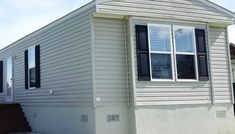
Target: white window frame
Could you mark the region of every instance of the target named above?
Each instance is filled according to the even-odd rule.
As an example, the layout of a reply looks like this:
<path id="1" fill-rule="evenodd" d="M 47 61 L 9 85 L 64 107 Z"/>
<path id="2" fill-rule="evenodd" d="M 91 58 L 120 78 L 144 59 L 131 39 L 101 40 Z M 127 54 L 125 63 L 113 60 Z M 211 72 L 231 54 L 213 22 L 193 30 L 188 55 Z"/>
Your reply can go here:
<path id="1" fill-rule="evenodd" d="M 184 82 L 186 81 L 191 82 L 195 82 L 199 81 L 198 76 L 198 67 L 197 52 L 196 42 L 195 35 L 195 27 L 184 26 L 176 25 L 172 25 L 172 29 L 173 37 L 174 54 L 175 70 L 175 75 L 176 81 L 180 81 L 178 82 L 182 81 Z M 194 47 L 193 45 L 194 53 L 186 52 L 177 52 L 176 49 L 176 41 L 174 29 L 176 27 L 180 27 L 188 29 L 192 29 L 193 31 L 193 39 Z M 195 68 L 195 74 L 196 78 L 195 76 L 196 79 L 179 79 L 178 77 L 177 62 L 177 55 L 189 55 L 194 56 Z"/>
<path id="2" fill-rule="evenodd" d="M 148 31 L 149 32 L 150 31 L 149 27 L 152 26 L 157 26 L 166 27 L 170 29 L 170 35 L 169 33 L 170 39 L 170 47 L 171 51 L 170 52 L 156 51 L 152 51 L 151 48 L 151 40 L 149 35 L 151 34 L 148 33 L 148 40 L 149 54 L 149 59 L 150 75 L 151 81 L 175 81 L 174 68 L 174 59 L 173 55 L 174 57 L 173 51 L 174 53 L 173 47 L 173 43 L 172 45 L 173 40 L 172 35 L 172 27 L 171 25 L 157 24 L 148 24 Z M 152 57 L 151 54 L 170 54 L 171 58 L 171 67 L 172 75 L 172 79 L 159 79 L 153 78 L 152 73 L 152 60 L 151 62 Z"/>
<path id="3" fill-rule="evenodd" d="M 29 60 L 29 53 L 30 49 L 34 48 L 35 54 L 36 55 L 36 46 L 34 46 L 36 45 L 32 46 L 27 49 L 28 51 L 28 88 L 29 90 L 36 89 L 36 85 L 35 87 L 30 87 L 30 73 Z M 36 67 L 36 56 L 33 58 L 35 58 L 35 69 Z"/>
<path id="4" fill-rule="evenodd" d="M 193 36 L 193 40 L 194 44 L 193 49 L 194 47 L 194 53 L 186 52 L 176 52 L 176 40 L 174 31 L 174 27 L 178 27 L 187 28 L 193 29 L 193 35 L 195 35 L 195 27 L 191 26 L 172 25 L 159 24 L 155 24 L 149 23 L 147 24 L 148 30 L 148 38 L 149 56 L 149 61 L 150 75 L 151 81 L 168 82 L 197 82 L 199 81 L 198 70 L 198 66 L 197 51 L 196 40 L 195 36 Z M 169 27 L 170 29 L 170 35 L 171 45 L 170 43 L 171 50 L 170 52 L 154 51 L 151 50 L 151 46 L 150 33 L 149 34 L 150 29 L 148 28 L 151 26 L 158 26 Z M 172 79 L 157 79 L 152 77 L 152 66 L 151 59 L 152 59 L 151 55 L 152 53 L 159 54 L 170 54 L 171 56 L 172 75 Z M 176 55 L 180 55 L 178 54 L 186 55 L 190 55 L 194 56 L 195 68 L 195 78 L 197 79 L 179 79 L 178 77 L 177 66 L 177 62 Z"/>

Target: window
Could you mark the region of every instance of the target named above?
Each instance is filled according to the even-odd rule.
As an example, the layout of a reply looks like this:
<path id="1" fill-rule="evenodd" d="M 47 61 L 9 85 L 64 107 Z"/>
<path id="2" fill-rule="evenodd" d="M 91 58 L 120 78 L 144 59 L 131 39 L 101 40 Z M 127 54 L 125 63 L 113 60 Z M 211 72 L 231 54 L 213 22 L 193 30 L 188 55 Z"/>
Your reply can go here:
<path id="1" fill-rule="evenodd" d="M 35 72 L 36 68 L 35 58 L 36 60 L 35 53 L 35 47 L 32 47 L 28 49 L 28 72 L 29 84 L 29 88 L 35 88 L 36 84 L 36 70 Z"/>
<path id="2" fill-rule="evenodd" d="M 195 80 L 197 79 L 196 75 L 197 71 L 196 62 L 197 59 L 196 54 L 195 32 L 194 28 L 192 27 L 174 26 L 173 26 L 175 47 L 176 67 L 176 73 L 177 79 L 190 80 Z"/>
<path id="3" fill-rule="evenodd" d="M 35 46 L 28 48 L 29 49 L 25 51 L 25 88 L 28 89 L 39 88 L 40 86 L 40 46 L 38 45 L 39 46 Z"/>
<path id="4" fill-rule="evenodd" d="M 193 27 L 183 26 L 169 25 L 149 24 L 147 25 L 136 25 L 136 41 L 138 76 L 138 80 L 143 81 L 151 81 L 149 80 L 158 81 L 207 81 L 209 80 L 207 64 L 206 42 L 205 29 L 196 29 Z"/>
<path id="5" fill-rule="evenodd" d="M 149 42 L 150 48 L 151 70 L 151 75 L 152 79 L 165 80 L 173 80 L 173 75 L 172 58 L 173 53 L 172 49 L 171 30 L 171 26 L 165 25 L 149 25 Z"/>

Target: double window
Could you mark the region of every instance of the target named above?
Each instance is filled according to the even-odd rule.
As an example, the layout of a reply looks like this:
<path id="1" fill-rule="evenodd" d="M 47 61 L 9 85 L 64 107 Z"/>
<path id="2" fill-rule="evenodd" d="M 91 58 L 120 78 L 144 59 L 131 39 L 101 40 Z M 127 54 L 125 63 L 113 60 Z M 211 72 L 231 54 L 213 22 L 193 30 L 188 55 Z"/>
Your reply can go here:
<path id="1" fill-rule="evenodd" d="M 35 46 L 28 48 L 25 52 L 25 88 L 28 89 L 39 88 L 40 86 L 40 46 Z"/>
<path id="2" fill-rule="evenodd" d="M 203 51 L 204 56 L 202 59 L 199 54 L 198 48 L 205 48 L 202 50 L 205 50 L 206 45 L 205 38 L 205 30 L 200 29 L 196 29 L 193 27 L 184 26 L 168 25 L 152 24 L 148 24 L 148 26 L 140 25 L 136 25 L 136 36 L 138 67 L 139 80 L 146 80 L 165 81 L 195 81 L 200 79 L 200 75 L 204 72 L 204 76 L 205 80 L 208 80 L 207 61 L 206 56 L 206 52 L 207 51 Z M 145 73 L 145 78 L 143 79 L 142 74 L 144 73 L 142 70 L 145 66 L 145 72 L 149 67 L 149 73 Z M 142 56 L 148 57 L 143 60 L 149 60 L 149 65 L 145 64 L 148 62 L 143 62 Z M 142 46 L 147 44 L 147 49 L 143 50 L 140 48 L 145 48 Z M 200 65 L 198 65 L 198 57 L 199 61 Z M 146 28 L 148 30 L 143 30 Z M 149 78 L 146 77 L 149 75 Z"/>

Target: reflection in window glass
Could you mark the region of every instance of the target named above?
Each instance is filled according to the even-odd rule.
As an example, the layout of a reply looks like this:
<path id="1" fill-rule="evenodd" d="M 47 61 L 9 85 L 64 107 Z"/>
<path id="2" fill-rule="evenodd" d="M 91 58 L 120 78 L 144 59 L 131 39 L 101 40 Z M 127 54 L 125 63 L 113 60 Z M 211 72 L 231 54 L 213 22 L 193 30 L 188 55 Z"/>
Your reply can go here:
<path id="1" fill-rule="evenodd" d="M 36 66 L 35 59 L 35 47 L 31 47 L 33 48 L 29 48 L 28 51 L 28 60 L 29 74 L 29 87 L 32 88 L 36 86 L 36 74 L 35 70 L 36 72 L 35 64 Z"/>
<path id="2" fill-rule="evenodd" d="M 177 74 L 179 79 L 196 79 L 195 70 L 195 60 L 193 55 L 178 55 L 176 56 L 177 62 Z"/>
<path id="3" fill-rule="evenodd" d="M 170 26 L 158 25 L 149 25 L 150 42 L 151 50 L 152 51 L 161 51 L 170 52 L 171 50 L 171 28 Z"/>
<path id="4" fill-rule="evenodd" d="M 174 26 L 175 39 L 176 49 L 177 52 L 190 52 L 188 53 L 194 52 L 194 28 L 190 27 L 184 27 L 178 26 Z"/>
<path id="5" fill-rule="evenodd" d="M 157 79 L 172 79 L 172 72 L 171 59 L 171 55 L 169 54 L 151 54 L 151 58 L 152 74 L 152 78 Z"/>
<path id="6" fill-rule="evenodd" d="M 13 84 L 12 77 L 13 79 L 12 75 L 13 77 L 12 72 L 13 74 L 12 65 L 13 67 L 12 62 L 12 57 L 8 57 L 7 60 L 7 90 L 6 94 L 7 96 L 11 96 L 12 92 Z"/>

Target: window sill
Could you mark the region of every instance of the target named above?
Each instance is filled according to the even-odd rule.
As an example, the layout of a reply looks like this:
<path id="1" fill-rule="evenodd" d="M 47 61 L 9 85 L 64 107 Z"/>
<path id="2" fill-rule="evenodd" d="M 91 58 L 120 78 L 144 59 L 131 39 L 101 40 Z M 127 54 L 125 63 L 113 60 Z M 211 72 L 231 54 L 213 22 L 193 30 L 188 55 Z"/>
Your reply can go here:
<path id="1" fill-rule="evenodd" d="M 37 88 L 35 87 L 31 87 L 33 88 L 29 88 L 29 90 L 33 90 Z"/>
<path id="2" fill-rule="evenodd" d="M 192 80 L 194 79 L 190 80 L 185 79 L 179 80 L 165 80 L 161 79 L 163 80 L 159 79 L 153 79 L 149 81 L 152 82 L 172 82 L 176 83 L 183 82 L 201 82 L 198 80 Z"/>

